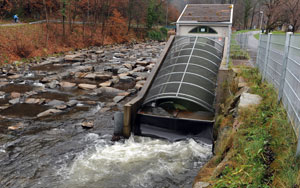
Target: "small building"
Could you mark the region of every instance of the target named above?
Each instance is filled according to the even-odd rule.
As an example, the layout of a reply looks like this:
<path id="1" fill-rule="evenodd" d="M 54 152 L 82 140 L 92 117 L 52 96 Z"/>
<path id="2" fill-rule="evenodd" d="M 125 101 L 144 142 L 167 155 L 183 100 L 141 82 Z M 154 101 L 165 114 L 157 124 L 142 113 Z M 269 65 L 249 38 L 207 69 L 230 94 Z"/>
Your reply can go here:
<path id="1" fill-rule="evenodd" d="M 197 36 L 218 37 L 228 37 L 231 33 L 232 22 L 233 16 L 233 5 L 229 4 L 188 4 L 183 11 L 176 23 L 176 34 L 182 36 Z"/>

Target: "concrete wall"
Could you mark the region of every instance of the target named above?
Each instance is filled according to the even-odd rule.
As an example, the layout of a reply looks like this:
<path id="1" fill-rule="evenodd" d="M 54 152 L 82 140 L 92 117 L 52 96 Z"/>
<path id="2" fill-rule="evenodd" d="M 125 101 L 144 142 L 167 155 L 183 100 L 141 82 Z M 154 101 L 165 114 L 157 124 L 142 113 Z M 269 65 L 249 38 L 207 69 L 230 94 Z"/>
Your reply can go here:
<path id="1" fill-rule="evenodd" d="M 189 33 L 191 30 L 201 25 L 177 25 L 177 35 L 188 36 L 195 36 L 212 37 L 228 37 L 229 35 L 229 31 L 228 26 L 212 26 L 206 25 L 208 26 L 215 30 L 217 33 L 218 34 L 201 33 Z"/>

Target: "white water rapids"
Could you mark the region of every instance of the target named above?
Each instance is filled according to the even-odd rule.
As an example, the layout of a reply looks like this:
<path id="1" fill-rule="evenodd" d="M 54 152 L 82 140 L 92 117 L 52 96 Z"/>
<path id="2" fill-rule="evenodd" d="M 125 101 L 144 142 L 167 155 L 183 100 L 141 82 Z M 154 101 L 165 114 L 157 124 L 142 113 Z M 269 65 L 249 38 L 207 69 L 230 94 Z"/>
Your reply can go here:
<path id="1" fill-rule="evenodd" d="M 132 187 L 190 187 L 195 175 L 200 168 L 212 155 L 212 146 L 206 144 L 198 143 L 191 139 L 185 141 L 175 142 L 170 142 L 162 140 L 140 137 L 132 137 L 123 143 L 112 143 L 102 138 L 95 134 L 89 134 L 86 139 L 94 139 L 95 143 L 75 158 L 73 163 L 70 167 L 65 167 L 60 173 L 64 178 L 62 187 L 70 187 L 74 188 L 85 187 L 94 188 L 92 187 L 103 188 Z M 189 179 L 188 186 L 186 180 Z"/>

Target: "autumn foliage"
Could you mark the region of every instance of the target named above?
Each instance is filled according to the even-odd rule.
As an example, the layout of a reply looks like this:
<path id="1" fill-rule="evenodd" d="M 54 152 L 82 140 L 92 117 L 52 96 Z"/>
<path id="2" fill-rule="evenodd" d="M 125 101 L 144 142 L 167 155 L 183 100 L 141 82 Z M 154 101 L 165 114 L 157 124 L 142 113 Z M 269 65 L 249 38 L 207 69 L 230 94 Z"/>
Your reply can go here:
<path id="1" fill-rule="evenodd" d="M 92 46 L 97 46 L 116 43 L 124 43 L 129 41 L 142 39 L 147 36 L 147 32 L 145 32 L 149 7 L 154 7 L 152 14 L 156 19 L 152 20 L 151 26 L 162 25 L 166 24 L 165 23 L 167 5 L 169 10 L 168 21 L 172 22 L 176 20 L 179 14 L 175 7 L 165 1 L 159 0 L 85 0 L 24 0 L 0 0 L 0 18 L 12 19 L 13 14 L 18 14 L 22 23 L 24 19 L 35 20 L 44 20 L 42 24 L 29 25 L 27 24 L 10 27 L 0 27 L 0 64 L 31 57 L 40 56 Z"/>

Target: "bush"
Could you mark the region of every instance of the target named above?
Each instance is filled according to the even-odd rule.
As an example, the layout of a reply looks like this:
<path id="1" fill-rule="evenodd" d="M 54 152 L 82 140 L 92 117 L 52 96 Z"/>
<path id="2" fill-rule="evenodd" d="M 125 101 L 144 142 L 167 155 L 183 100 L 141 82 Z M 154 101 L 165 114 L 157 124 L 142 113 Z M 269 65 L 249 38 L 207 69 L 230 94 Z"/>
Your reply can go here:
<path id="1" fill-rule="evenodd" d="M 167 39 L 167 35 L 168 31 L 166 28 L 162 27 L 162 28 L 159 29 L 161 30 L 152 30 L 148 31 L 148 33 L 147 34 L 149 39 L 157 41 L 165 41 Z"/>
<path id="2" fill-rule="evenodd" d="M 162 36 L 161 32 L 153 30 L 147 32 L 149 33 L 147 34 L 149 39 L 158 41 L 162 41 Z"/>
<path id="3" fill-rule="evenodd" d="M 162 27 L 161 29 L 160 27 L 160 31 L 165 39 L 167 38 L 168 30 L 164 27 Z"/>

